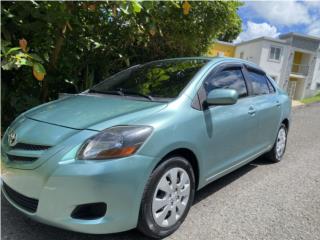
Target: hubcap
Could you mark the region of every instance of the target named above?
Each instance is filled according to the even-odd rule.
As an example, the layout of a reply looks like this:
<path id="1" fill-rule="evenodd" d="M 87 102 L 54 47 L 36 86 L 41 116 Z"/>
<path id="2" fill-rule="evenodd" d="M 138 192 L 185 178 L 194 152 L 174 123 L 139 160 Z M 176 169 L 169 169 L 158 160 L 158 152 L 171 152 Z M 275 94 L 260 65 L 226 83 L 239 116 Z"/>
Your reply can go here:
<path id="1" fill-rule="evenodd" d="M 284 128 L 281 128 L 278 133 L 277 139 L 276 150 L 276 154 L 278 159 L 280 159 L 282 156 L 284 152 L 286 143 L 286 132 Z"/>
<path id="2" fill-rule="evenodd" d="M 164 227 L 169 227 L 175 224 L 183 214 L 187 206 L 190 194 L 190 180 L 189 176 L 185 170 L 177 167 L 178 168 L 173 168 L 166 172 L 161 178 L 158 184 L 155 192 L 153 197 L 152 208 L 153 217 L 155 221 L 159 226 Z"/>

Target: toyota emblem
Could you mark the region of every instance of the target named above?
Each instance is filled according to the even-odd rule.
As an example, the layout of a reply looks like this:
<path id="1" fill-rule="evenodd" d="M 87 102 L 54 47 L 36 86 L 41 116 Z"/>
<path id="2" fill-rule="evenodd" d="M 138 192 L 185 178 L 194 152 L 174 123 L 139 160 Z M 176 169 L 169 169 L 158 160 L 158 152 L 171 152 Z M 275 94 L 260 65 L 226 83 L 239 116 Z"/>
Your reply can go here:
<path id="1" fill-rule="evenodd" d="M 17 144 L 17 133 L 16 135 L 15 130 L 14 132 L 13 130 L 9 132 L 8 137 L 8 142 L 9 146 L 13 147 L 14 146 Z"/>

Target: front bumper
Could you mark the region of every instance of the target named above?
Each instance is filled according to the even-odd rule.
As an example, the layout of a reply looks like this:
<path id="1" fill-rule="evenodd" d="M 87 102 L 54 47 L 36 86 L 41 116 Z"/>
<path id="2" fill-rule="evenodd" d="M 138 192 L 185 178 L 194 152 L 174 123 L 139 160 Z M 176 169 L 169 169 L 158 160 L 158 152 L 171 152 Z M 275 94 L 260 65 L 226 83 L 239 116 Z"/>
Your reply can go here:
<path id="1" fill-rule="evenodd" d="M 10 198 L 9 194 L 2 188 L 4 195 L 11 204 L 25 214 L 34 219 L 43 223 L 70 230 L 80 232 L 98 234 L 111 233 L 125 231 L 136 227 L 138 219 L 140 204 L 145 186 L 149 176 L 156 162 L 154 158 L 140 155 L 134 155 L 129 157 L 121 159 L 105 161 L 83 161 L 71 160 L 59 162 L 53 169 L 49 164 L 56 161 L 50 160 L 38 168 L 33 170 L 19 169 L 12 168 L 3 164 L 2 181 L 15 191 L 29 198 L 38 199 L 38 205 L 35 212 L 33 213 L 22 208 L 17 202 Z M 107 210 L 105 216 L 97 219 L 89 220 L 76 219 L 71 217 L 72 212 L 78 205 L 97 202 L 104 202 L 107 206 Z"/>

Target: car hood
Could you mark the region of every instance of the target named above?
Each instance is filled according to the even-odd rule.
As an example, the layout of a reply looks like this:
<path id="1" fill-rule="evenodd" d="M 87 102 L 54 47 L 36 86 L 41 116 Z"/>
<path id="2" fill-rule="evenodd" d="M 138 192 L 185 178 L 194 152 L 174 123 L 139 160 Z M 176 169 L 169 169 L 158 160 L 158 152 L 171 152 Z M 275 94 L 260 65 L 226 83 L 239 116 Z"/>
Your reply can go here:
<path id="1" fill-rule="evenodd" d="M 29 111 L 25 115 L 26 117 L 31 119 L 47 123 L 61 126 L 76 129 L 90 129 L 90 127 L 105 121 L 113 119 L 122 116 L 122 120 L 126 115 L 130 115 L 132 120 L 132 114 L 134 114 L 136 119 L 138 117 L 146 116 L 146 112 L 142 110 L 157 110 L 159 107 L 167 105 L 165 103 L 146 101 L 138 101 L 123 97 L 102 95 L 89 95 L 81 94 L 79 95 L 72 96 L 45 104 Z M 139 112 L 143 112 L 143 114 L 139 114 Z M 120 122 L 117 124 L 125 124 Z"/>

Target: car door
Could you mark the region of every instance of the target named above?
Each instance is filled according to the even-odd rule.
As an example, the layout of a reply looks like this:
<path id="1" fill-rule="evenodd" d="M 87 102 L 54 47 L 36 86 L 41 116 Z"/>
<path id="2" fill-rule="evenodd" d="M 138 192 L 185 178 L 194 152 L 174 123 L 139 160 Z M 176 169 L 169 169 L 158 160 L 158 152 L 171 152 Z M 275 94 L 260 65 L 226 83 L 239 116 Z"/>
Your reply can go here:
<path id="1" fill-rule="evenodd" d="M 238 92 L 239 98 L 235 105 L 219 106 L 211 106 L 204 109 L 204 113 L 206 120 L 207 128 L 209 139 L 207 148 L 207 159 L 206 164 L 209 180 L 219 173 L 221 173 L 230 167 L 247 159 L 256 151 L 256 142 L 258 123 L 249 93 L 246 81 L 243 75 L 241 64 L 227 64 L 215 70 L 206 77 L 203 84 L 203 88 L 206 95 L 212 90 L 219 88 L 235 89 Z"/>
<path id="2" fill-rule="evenodd" d="M 280 123 L 281 113 L 280 103 L 275 89 L 266 75 L 263 71 L 250 67 L 245 67 L 244 73 L 249 82 L 252 86 L 252 93 L 253 105 L 256 111 L 256 115 L 258 120 L 258 135 L 256 139 L 256 142 L 259 147 L 260 151 L 265 150 L 271 147 L 274 143 L 279 126 Z"/>

